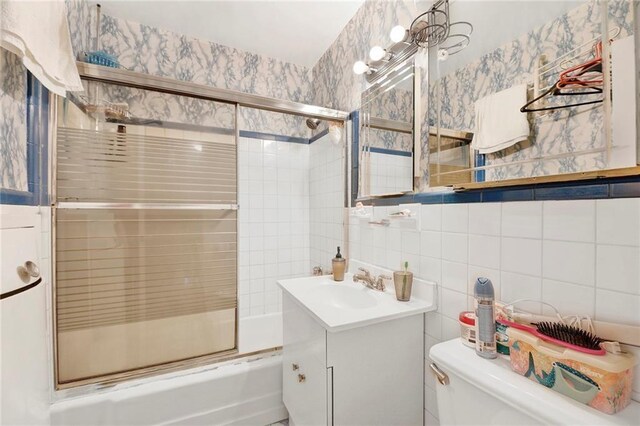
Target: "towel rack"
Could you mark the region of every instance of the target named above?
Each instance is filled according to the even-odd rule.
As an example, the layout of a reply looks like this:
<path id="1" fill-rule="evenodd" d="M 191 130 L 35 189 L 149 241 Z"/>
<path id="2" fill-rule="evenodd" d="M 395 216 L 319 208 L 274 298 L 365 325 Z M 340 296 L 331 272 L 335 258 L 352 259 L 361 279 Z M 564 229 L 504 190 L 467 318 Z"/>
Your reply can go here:
<path id="1" fill-rule="evenodd" d="M 37 278 L 35 281 L 22 287 L 16 289 L 11 291 L 0 294 L 0 300 L 8 298 L 24 292 L 35 287 L 41 283 L 42 279 L 39 269 L 35 263 L 31 261 L 26 261 L 24 265 L 17 268 L 17 272 L 20 278 L 25 281 L 31 278 Z"/>
<path id="2" fill-rule="evenodd" d="M 27 285 L 11 291 L 3 293 L 0 294 L 0 300 L 8 298 L 16 295 L 26 291 L 37 286 L 38 285 L 42 282 L 42 278 L 40 277 L 35 281 Z"/>

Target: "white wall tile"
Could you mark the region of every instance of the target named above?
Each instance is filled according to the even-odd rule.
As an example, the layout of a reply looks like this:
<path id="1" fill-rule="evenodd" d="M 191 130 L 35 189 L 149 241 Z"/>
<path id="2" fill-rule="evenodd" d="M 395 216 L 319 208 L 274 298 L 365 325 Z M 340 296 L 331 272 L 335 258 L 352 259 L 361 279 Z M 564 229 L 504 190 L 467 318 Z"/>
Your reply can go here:
<path id="1" fill-rule="evenodd" d="M 467 298 L 466 293 L 462 293 L 443 288 L 441 292 L 441 302 L 442 300 L 441 312 L 444 316 L 457 321 L 460 313 L 467 310 Z"/>
<path id="2" fill-rule="evenodd" d="M 442 231 L 449 232 L 455 232 L 464 233 L 468 232 L 469 210 L 468 204 L 444 204 L 442 207 Z"/>
<path id="3" fill-rule="evenodd" d="M 433 258 L 420 256 L 420 276 L 426 280 L 430 280 L 435 282 L 442 285 L 441 268 L 442 270 L 441 260 Z"/>
<path id="4" fill-rule="evenodd" d="M 500 266 L 500 238 L 496 236 L 474 235 L 469 235 L 469 264 L 472 265 L 493 269 L 498 269 Z"/>
<path id="5" fill-rule="evenodd" d="M 425 314 L 425 333 L 433 338 L 437 339 L 441 339 L 442 334 L 441 327 L 441 315 L 436 312 L 429 312 Z"/>
<path id="6" fill-rule="evenodd" d="M 402 250 L 403 254 L 409 254 L 420 255 L 420 233 L 417 231 L 402 231 Z"/>
<path id="7" fill-rule="evenodd" d="M 595 200 L 572 200 L 570 201 L 547 201 L 543 203 L 543 237 L 547 239 L 586 242 L 591 242 L 595 241 L 595 231 L 596 213 Z"/>
<path id="8" fill-rule="evenodd" d="M 632 245 L 636 246 L 640 245 L 640 199 L 635 198 L 631 199 L 619 199 L 597 200 L 597 243 L 606 244 Z"/>
<path id="9" fill-rule="evenodd" d="M 448 316 L 443 316 L 441 320 L 442 322 L 442 340 L 444 341 L 449 340 L 460 337 L 460 327 L 457 315 L 455 319 L 447 317 Z"/>
<path id="10" fill-rule="evenodd" d="M 502 271 L 501 276 L 501 298 L 503 302 L 510 303 L 520 299 L 528 299 L 536 301 L 540 301 L 542 297 L 542 283 L 541 278 Z M 537 313 L 541 313 L 541 308 L 539 303 L 521 303 L 516 306 Z"/>
<path id="11" fill-rule="evenodd" d="M 293 150 L 286 147 L 289 143 L 241 138 L 239 153 L 239 199 L 241 203 L 238 219 L 239 254 L 238 259 L 239 268 L 238 285 L 240 317 L 280 311 L 279 294 L 275 285 L 276 278 L 289 278 L 301 274 L 308 274 L 310 270 L 309 223 L 309 190 L 300 189 L 309 186 L 310 171 L 306 168 L 298 170 L 300 164 L 306 165 L 310 147 L 305 145 Z"/>
<path id="12" fill-rule="evenodd" d="M 421 255 L 426 256 L 437 258 L 441 258 L 441 237 L 442 233 L 433 231 L 421 231 Z"/>
<path id="13" fill-rule="evenodd" d="M 584 285 L 593 286 L 595 281 L 595 244 L 589 243 L 568 242 L 560 241 L 543 241 L 543 277 L 561 281 Z"/>
<path id="14" fill-rule="evenodd" d="M 451 262 L 443 260 L 442 263 L 442 287 L 458 291 L 463 293 L 467 292 L 468 266 L 466 263 Z"/>
<path id="15" fill-rule="evenodd" d="M 421 229 L 424 230 L 440 231 L 442 228 L 442 204 L 434 204 L 432 205 L 421 205 Z"/>
<path id="16" fill-rule="evenodd" d="M 502 236 L 532 238 L 542 238 L 542 202 L 534 201 L 530 202 L 511 202 L 502 204 Z"/>
<path id="17" fill-rule="evenodd" d="M 468 260 L 468 234 L 450 233 L 442 232 L 442 259 L 447 260 L 466 263 Z"/>
<path id="18" fill-rule="evenodd" d="M 501 241 L 501 266 L 502 270 L 511 272 L 536 276 L 541 276 L 542 256 L 542 242 L 538 240 L 518 238 L 505 238 L 503 237 Z"/>
<path id="19" fill-rule="evenodd" d="M 595 288 L 557 281 L 547 279 L 543 279 L 542 288 L 542 300 L 558 309 L 561 315 L 588 315 L 593 318 L 595 311 Z M 549 315 L 555 314 L 551 309 L 543 306 L 543 312 Z"/>
<path id="20" fill-rule="evenodd" d="M 469 205 L 469 233 L 471 234 L 499 236 L 501 232 L 501 227 L 502 203 L 473 203 Z"/>
<path id="21" fill-rule="evenodd" d="M 599 244 L 597 248 L 596 262 L 597 288 L 631 293 L 640 295 L 640 248 L 627 246 L 615 246 Z"/>
<path id="22" fill-rule="evenodd" d="M 640 326 L 640 296 L 604 290 L 596 289 L 596 312 L 595 319 L 600 321 L 617 322 L 630 325 Z"/>

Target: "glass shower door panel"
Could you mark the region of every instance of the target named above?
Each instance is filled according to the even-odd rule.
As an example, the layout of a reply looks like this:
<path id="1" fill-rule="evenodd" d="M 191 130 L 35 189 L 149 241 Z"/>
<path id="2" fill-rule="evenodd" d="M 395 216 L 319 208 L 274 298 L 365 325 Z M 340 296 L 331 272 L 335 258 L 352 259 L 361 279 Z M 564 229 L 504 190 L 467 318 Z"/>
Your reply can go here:
<path id="1" fill-rule="evenodd" d="M 237 179 L 235 105 L 231 105 L 124 87 L 85 82 L 87 95 L 59 102 L 56 140 L 55 271 L 55 307 L 57 382 L 64 387 L 111 378 L 135 376 L 142 369 L 149 371 L 163 368 L 164 364 L 212 355 L 218 356 L 237 352 Z"/>
<path id="2" fill-rule="evenodd" d="M 141 368 L 233 349 L 235 345 L 236 274 L 236 211 L 230 210 L 59 209 L 57 213 L 56 302 L 59 382 L 64 382 Z"/>

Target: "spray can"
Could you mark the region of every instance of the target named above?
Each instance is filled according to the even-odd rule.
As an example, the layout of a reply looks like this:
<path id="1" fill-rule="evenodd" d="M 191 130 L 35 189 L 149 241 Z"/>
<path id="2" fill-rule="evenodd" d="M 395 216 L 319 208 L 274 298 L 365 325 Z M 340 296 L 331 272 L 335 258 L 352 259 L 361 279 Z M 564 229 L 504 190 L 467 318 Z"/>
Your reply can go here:
<path id="1" fill-rule="evenodd" d="M 488 278 L 480 277 L 476 281 L 474 287 L 475 308 L 476 320 L 476 353 L 480 356 L 486 358 L 497 358 L 496 348 L 495 307 L 495 300 L 494 289 L 491 281 Z"/>

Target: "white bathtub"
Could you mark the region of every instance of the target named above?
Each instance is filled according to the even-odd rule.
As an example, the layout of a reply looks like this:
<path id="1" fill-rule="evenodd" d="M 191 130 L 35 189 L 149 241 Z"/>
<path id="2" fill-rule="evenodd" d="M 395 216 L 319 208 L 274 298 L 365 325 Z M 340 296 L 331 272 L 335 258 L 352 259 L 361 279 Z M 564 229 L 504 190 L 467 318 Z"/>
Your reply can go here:
<path id="1" fill-rule="evenodd" d="M 127 426 L 136 425 L 232 425 L 263 426 L 285 419 L 288 415 L 282 401 L 282 359 L 279 351 L 189 370 L 122 384 L 87 395 L 55 402 L 51 409 L 51 425 L 83 425 Z M 281 313 L 243 319 L 240 322 L 239 348 L 243 354 L 282 345 L 282 324 Z"/>
<path id="2" fill-rule="evenodd" d="M 282 320 L 282 313 L 274 313 L 258 316 L 241 318 L 239 322 L 239 340 L 238 344 L 240 353 L 250 353 L 260 350 L 282 346 L 282 335 L 283 331 Z"/>

